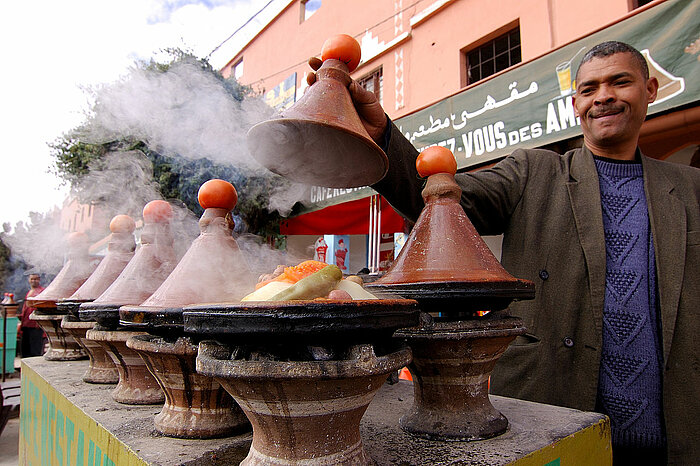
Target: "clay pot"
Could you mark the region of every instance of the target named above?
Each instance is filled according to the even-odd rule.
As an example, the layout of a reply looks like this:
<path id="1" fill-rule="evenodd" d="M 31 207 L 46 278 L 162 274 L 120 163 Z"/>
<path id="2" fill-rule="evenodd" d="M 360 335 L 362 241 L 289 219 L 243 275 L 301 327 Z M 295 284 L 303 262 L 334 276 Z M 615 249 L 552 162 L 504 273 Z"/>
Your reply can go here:
<path id="1" fill-rule="evenodd" d="M 28 305 L 37 308 L 29 318 L 35 320 L 46 334 L 49 340 L 49 349 L 43 356 L 48 360 L 70 360 L 83 359 L 88 357 L 84 350 L 78 344 L 75 339 L 61 328 L 61 323 L 64 314 L 59 310 L 57 302 L 71 295 L 85 282 L 100 262 L 89 257 L 88 252 L 89 243 L 86 235 L 82 233 L 71 233 L 68 238 L 69 254 L 66 262 L 53 281 L 39 295 L 26 299 Z"/>
<path id="2" fill-rule="evenodd" d="M 130 337 L 146 334 L 142 332 L 99 330 L 93 328 L 87 331 L 86 338 L 97 342 L 111 358 L 119 373 L 119 381 L 112 394 L 112 398 L 119 403 L 140 405 L 157 404 L 164 402 L 164 396 L 163 392 L 141 357 L 134 351 L 127 347 L 126 342 Z"/>
<path id="3" fill-rule="evenodd" d="M 127 346 L 141 356 L 165 393 L 165 402 L 162 410 L 155 418 L 156 431 L 168 436 L 184 438 L 211 438 L 232 435 L 238 432 L 250 430 L 250 424 L 241 410 L 231 397 L 213 377 L 206 377 L 196 373 L 195 366 L 198 346 L 188 337 L 181 337 L 173 342 L 154 335 L 138 335 L 127 340 Z"/>
<path id="4" fill-rule="evenodd" d="M 155 417 L 156 430 L 165 435 L 192 438 L 207 438 L 225 436 L 251 427 L 240 409 L 215 379 L 195 373 L 195 362 L 197 347 L 189 337 L 183 336 L 183 306 L 196 303 L 237 301 L 254 287 L 254 280 L 247 263 L 232 235 L 234 224 L 229 213 L 238 200 L 234 186 L 224 180 L 209 180 L 199 190 L 200 199 L 204 199 L 215 190 L 226 195 L 213 196 L 217 201 L 201 204 L 205 210 L 199 222 L 200 233 L 173 271 L 154 293 L 139 306 L 124 306 L 120 308 L 120 324 L 127 328 L 168 336 L 169 340 L 157 337 L 145 336 L 131 338 L 126 344 L 141 355 L 166 394 L 165 402 L 161 413 Z"/>
<path id="5" fill-rule="evenodd" d="M 409 348 L 402 348 L 385 355 L 376 356 L 372 345 L 366 344 L 351 347 L 344 358 L 329 360 L 313 360 L 291 361 L 270 359 L 260 355 L 243 360 L 231 359 L 232 349 L 213 342 L 200 342 L 196 371 L 216 378 L 238 403 L 253 426 L 253 439 L 250 452 L 241 464 L 248 465 L 294 464 L 325 465 L 351 464 L 356 465 L 375 464 L 363 448 L 359 430 L 360 421 L 369 404 L 390 373 L 402 367 L 412 359 Z"/>
<path id="6" fill-rule="evenodd" d="M 141 234 L 141 245 L 119 275 L 105 291 L 93 301 L 80 304 L 79 312 L 80 320 L 87 321 L 97 321 L 96 327 L 87 332 L 86 338 L 93 340 L 103 348 L 116 366 L 119 376 L 119 382 L 113 393 L 115 401 L 127 404 L 152 404 L 162 402 L 165 398 L 160 388 L 140 356 L 125 345 L 129 336 L 145 334 L 144 332 L 122 331 L 118 329 L 120 306 L 127 304 L 140 304 L 158 288 L 175 266 L 177 261 L 173 246 L 173 240 L 170 228 L 172 209 L 167 202 L 159 200 L 148 203 L 144 208 L 144 227 Z"/>
<path id="7" fill-rule="evenodd" d="M 83 376 L 82 380 L 87 383 L 104 384 L 116 384 L 120 378 L 115 364 L 99 343 L 86 339 L 86 332 L 95 326 L 95 322 L 83 322 L 76 318 L 70 315 L 65 315 L 61 323 L 61 327 L 72 336 L 87 354 L 90 360 L 88 368 Z"/>
<path id="8" fill-rule="evenodd" d="M 67 261 L 51 283 L 39 294 L 26 300 L 28 305 L 36 308 L 35 313 L 44 314 L 58 314 L 57 302 L 70 296 L 89 278 L 98 265 L 99 261 L 90 257 L 88 253 L 89 241 L 85 234 L 76 232 L 69 235 L 68 240 L 69 251 Z"/>

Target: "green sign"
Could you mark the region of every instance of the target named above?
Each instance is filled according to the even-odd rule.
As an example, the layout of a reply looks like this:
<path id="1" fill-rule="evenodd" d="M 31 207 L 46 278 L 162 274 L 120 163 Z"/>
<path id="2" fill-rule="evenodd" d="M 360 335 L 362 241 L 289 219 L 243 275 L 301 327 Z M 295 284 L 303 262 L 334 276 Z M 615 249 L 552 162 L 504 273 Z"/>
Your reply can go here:
<path id="1" fill-rule="evenodd" d="M 575 90 L 575 72 L 584 53 L 597 44 L 611 39 L 626 42 L 640 50 L 648 62 L 651 75 L 657 77 L 660 83 L 658 99 L 648 108 L 650 115 L 698 100 L 700 93 L 700 66 L 697 49 L 694 54 L 692 44 L 700 39 L 700 3 L 686 0 L 670 0 L 537 59 L 517 67 L 503 74 L 396 121 L 397 126 L 418 150 L 436 144 L 448 147 L 456 156 L 459 168 L 466 168 L 506 156 L 517 148 L 533 148 L 581 135 L 580 123 L 574 113 L 572 94 Z"/>
<path id="2" fill-rule="evenodd" d="M 432 145 L 447 146 L 455 155 L 460 170 L 504 157 L 517 148 L 534 148 L 581 135 L 580 123 L 574 113 L 572 94 L 575 90 L 575 72 L 585 52 L 597 44 L 610 40 L 626 42 L 641 51 L 648 63 L 651 74 L 661 82 L 657 99 L 650 107 L 647 114 L 651 115 L 700 100 L 700 1 L 669 0 L 620 22 L 476 85 L 426 108 L 396 120 L 395 124 L 419 151 Z M 374 191 L 367 187 L 339 194 L 325 188 L 313 188 L 309 198 L 308 211 L 370 195 Z"/>

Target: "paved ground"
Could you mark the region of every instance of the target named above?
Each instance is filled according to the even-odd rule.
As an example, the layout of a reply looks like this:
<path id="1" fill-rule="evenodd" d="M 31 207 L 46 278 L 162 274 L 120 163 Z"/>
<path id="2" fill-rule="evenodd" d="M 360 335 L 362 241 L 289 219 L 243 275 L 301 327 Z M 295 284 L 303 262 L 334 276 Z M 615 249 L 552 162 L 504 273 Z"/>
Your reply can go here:
<path id="1" fill-rule="evenodd" d="M 20 423 L 19 417 L 9 420 L 3 431 L 0 435 L 0 466 L 14 466 L 18 465 L 19 433 L 19 427 Z M 21 360 L 18 356 L 15 360 L 15 373 L 9 377 L 16 378 L 20 377 L 19 369 L 21 365 Z"/>
<path id="2" fill-rule="evenodd" d="M 20 422 L 19 418 L 15 418 L 9 420 L 5 428 L 0 436 L 0 466 L 16 466 L 18 462 L 19 428 Z"/>

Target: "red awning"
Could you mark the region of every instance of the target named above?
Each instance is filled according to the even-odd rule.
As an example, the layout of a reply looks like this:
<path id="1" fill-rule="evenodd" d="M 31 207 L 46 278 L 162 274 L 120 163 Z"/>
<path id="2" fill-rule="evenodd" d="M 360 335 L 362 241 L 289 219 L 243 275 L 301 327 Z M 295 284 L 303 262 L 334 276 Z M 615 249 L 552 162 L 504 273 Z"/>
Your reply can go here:
<path id="1" fill-rule="evenodd" d="M 352 235 L 369 233 L 369 215 L 370 197 L 338 204 L 282 221 L 280 225 L 280 233 L 286 235 L 311 235 L 334 234 L 345 234 Z M 393 209 L 386 200 L 382 198 L 381 207 L 381 233 L 392 233 L 404 231 L 404 219 L 397 213 Z"/>

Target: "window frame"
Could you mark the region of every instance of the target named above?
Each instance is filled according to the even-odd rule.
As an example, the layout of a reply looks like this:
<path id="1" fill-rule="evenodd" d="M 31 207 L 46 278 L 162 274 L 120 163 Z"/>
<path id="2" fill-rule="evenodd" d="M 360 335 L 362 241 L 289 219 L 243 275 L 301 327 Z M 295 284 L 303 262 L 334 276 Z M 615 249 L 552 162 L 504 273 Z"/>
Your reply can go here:
<path id="1" fill-rule="evenodd" d="M 501 27 L 460 50 L 460 81 L 461 87 L 471 86 L 480 82 L 492 75 L 500 72 L 522 62 L 522 38 L 520 28 L 519 19 Z M 487 74 L 480 73 L 478 79 L 470 78 L 470 55 L 480 51 L 489 45 L 494 55 L 478 64 L 481 69 L 484 62 L 488 62 L 493 66 L 493 70 Z M 500 52 L 496 52 L 496 42 L 505 38 L 509 39 L 505 51 Z M 503 68 L 497 68 L 497 60 L 505 57 L 508 61 L 508 65 Z M 517 45 L 511 45 L 511 36 L 517 32 Z M 512 55 L 517 50 L 519 61 L 514 61 Z"/>
<path id="2" fill-rule="evenodd" d="M 375 95 L 380 104 L 383 104 L 383 67 L 379 66 L 356 80 L 363 88 L 367 89 L 364 84 L 365 82 L 374 81 L 374 90 L 372 91 Z"/>

